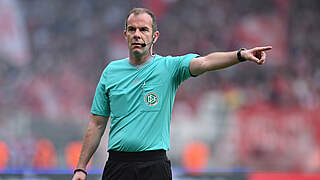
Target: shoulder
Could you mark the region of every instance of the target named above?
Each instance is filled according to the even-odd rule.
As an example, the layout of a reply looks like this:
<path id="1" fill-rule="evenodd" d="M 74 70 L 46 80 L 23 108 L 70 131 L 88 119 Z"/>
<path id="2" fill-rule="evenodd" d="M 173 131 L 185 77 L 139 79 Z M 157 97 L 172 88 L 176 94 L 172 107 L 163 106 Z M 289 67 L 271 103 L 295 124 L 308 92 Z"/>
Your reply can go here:
<path id="1" fill-rule="evenodd" d="M 173 58 L 174 57 L 170 55 L 164 56 L 163 56 L 156 54 L 155 56 L 155 60 L 168 60 Z"/>
<path id="2" fill-rule="evenodd" d="M 198 54 L 193 53 L 190 53 L 186 54 L 179 55 L 171 56 L 173 55 L 168 55 L 164 57 L 161 57 L 165 60 L 175 60 L 187 58 L 193 58 L 199 56 Z"/>
<path id="3" fill-rule="evenodd" d="M 176 57 L 177 56 L 168 55 L 164 56 L 158 55 L 155 56 L 155 61 L 165 63 L 169 62 L 175 59 Z"/>
<path id="4" fill-rule="evenodd" d="M 125 59 L 112 60 L 106 68 L 110 67 L 109 68 L 111 67 L 112 69 L 112 67 L 126 64 L 128 60 L 128 58 L 123 58 Z"/>
<path id="5" fill-rule="evenodd" d="M 176 64 L 186 63 L 186 64 L 190 63 L 190 61 L 194 58 L 199 57 L 199 55 L 197 54 L 189 53 L 187 54 L 174 56 L 170 55 L 163 57 L 162 58 L 162 59 L 165 63 L 169 65 Z"/>
<path id="6" fill-rule="evenodd" d="M 118 68 L 123 66 L 123 64 L 124 66 L 127 60 L 127 58 L 123 58 L 125 59 L 113 60 L 104 68 L 102 75 L 105 76 L 110 72 L 113 71 Z"/>
<path id="7" fill-rule="evenodd" d="M 127 64 L 128 58 L 123 58 L 125 59 L 113 60 L 106 66 L 104 71 L 110 71 L 116 68 L 122 67 L 123 66 Z"/>

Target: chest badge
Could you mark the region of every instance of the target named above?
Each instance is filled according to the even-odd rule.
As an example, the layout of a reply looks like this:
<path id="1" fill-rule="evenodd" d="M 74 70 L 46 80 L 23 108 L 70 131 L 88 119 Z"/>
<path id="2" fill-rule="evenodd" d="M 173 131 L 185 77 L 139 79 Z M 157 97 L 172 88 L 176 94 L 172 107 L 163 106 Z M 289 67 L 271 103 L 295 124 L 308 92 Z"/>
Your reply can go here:
<path id="1" fill-rule="evenodd" d="M 145 103 L 149 106 L 154 106 L 158 104 L 159 99 L 157 94 L 153 92 L 151 92 L 145 95 Z"/>

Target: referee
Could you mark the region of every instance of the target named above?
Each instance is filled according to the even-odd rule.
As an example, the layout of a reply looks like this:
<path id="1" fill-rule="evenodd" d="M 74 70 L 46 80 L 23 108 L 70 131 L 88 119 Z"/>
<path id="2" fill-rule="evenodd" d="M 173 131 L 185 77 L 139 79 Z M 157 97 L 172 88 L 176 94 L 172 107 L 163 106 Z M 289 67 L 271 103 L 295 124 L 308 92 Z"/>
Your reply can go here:
<path id="1" fill-rule="evenodd" d="M 73 180 L 85 180 L 87 175 L 86 168 L 88 162 L 97 148 L 104 133 L 109 116 L 111 122 L 108 147 L 109 156 L 104 169 L 102 179 L 113 180 L 165 180 L 172 179 L 171 166 L 166 154 L 170 147 L 170 129 L 171 113 L 177 89 L 182 82 L 190 77 L 199 75 L 209 71 L 225 68 L 239 63 L 243 61 L 252 61 L 258 64 L 264 64 L 266 57 L 265 51 L 272 49 L 272 46 L 262 47 L 257 47 L 249 50 L 243 49 L 231 52 L 216 52 L 202 57 L 196 54 L 187 54 L 183 56 L 174 57 L 170 56 L 163 57 L 152 53 L 153 45 L 159 37 L 155 16 L 150 10 L 143 8 L 134 8 L 129 12 L 125 21 L 125 25 L 124 36 L 128 44 L 129 52 L 129 57 L 124 59 L 111 62 L 104 70 L 97 86 L 91 110 L 92 115 L 84 139 L 81 153 L 77 168 L 74 172 Z"/>

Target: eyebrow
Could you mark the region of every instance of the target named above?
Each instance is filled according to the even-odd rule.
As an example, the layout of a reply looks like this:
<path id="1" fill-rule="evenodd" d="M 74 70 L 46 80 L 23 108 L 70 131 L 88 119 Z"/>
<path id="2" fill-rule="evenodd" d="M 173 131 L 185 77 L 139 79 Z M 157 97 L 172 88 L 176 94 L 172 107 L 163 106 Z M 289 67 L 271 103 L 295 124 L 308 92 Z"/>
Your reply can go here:
<path id="1" fill-rule="evenodd" d="M 141 26 L 143 27 L 138 27 L 140 29 L 144 29 L 148 30 L 151 29 L 147 26 Z M 127 26 L 128 30 L 130 28 L 138 28 L 136 27 L 131 25 L 129 25 Z"/>
<path id="2" fill-rule="evenodd" d="M 144 27 L 139 28 L 141 29 L 149 30 L 149 27 L 144 26 Z"/>

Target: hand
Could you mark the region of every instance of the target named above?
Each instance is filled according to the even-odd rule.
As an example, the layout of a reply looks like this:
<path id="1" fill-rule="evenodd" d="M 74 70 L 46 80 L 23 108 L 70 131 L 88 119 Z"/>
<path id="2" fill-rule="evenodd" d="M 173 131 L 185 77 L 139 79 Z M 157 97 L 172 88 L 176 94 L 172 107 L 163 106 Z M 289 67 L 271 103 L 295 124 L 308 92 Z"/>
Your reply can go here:
<path id="1" fill-rule="evenodd" d="M 272 46 L 266 46 L 264 47 L 257 47 L 250 49 L 242 51 L 241 52 L 241 57 L 242 57 L 247 60 L 255 62 L 260 65 L 264 64 L 266 57 L 266 53 L 264 52 L 272 49 Z"/>
<path id="2" fill-rule="evenodd" d="M 73 176 L 72 180 L 86 180 L 86 174 L 80 171 L 79 171 L 77 172 L 73 175 Z"/>

